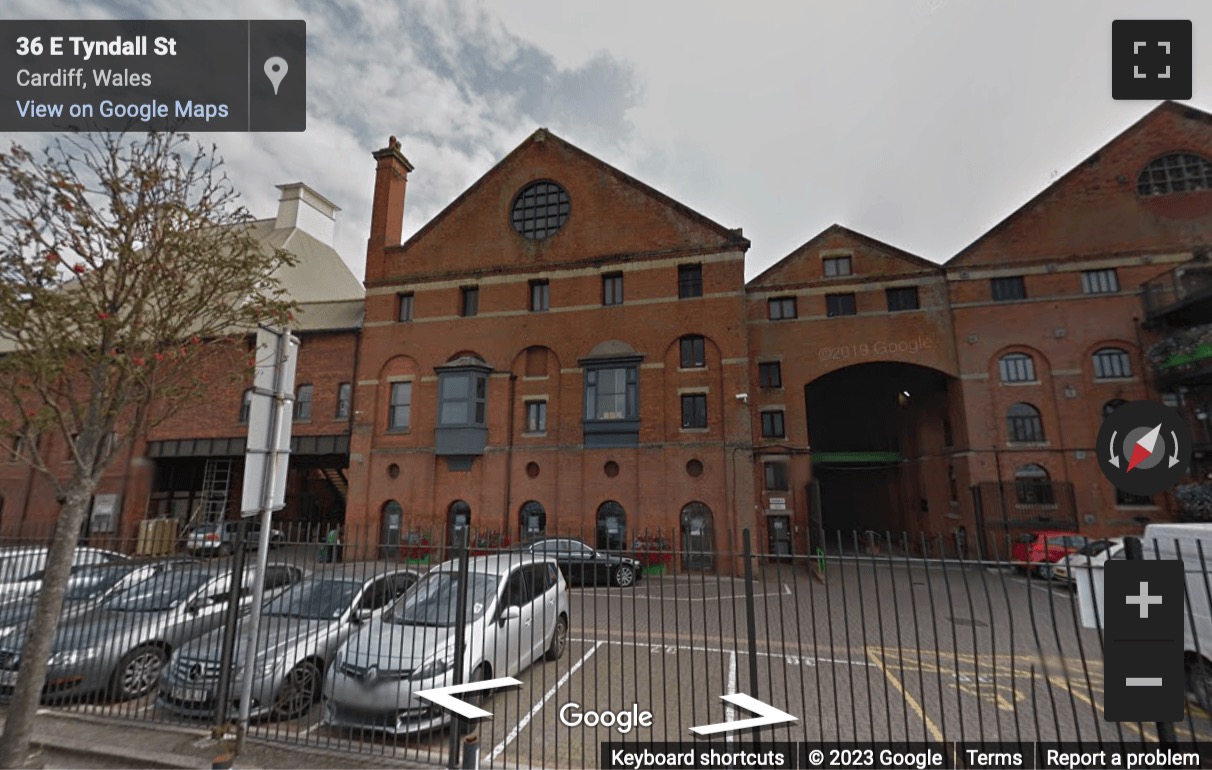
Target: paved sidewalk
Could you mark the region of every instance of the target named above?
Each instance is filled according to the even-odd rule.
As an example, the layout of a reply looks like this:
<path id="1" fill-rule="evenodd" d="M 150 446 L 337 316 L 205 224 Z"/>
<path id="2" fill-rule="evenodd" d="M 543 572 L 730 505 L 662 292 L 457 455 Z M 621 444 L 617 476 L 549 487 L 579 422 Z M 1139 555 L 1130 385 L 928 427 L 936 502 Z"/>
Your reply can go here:
<path id="1" fill-rule="evenodd" d="M 208 730 L 140 723 L 42 709 L 37 717 L 31 766 L 64 770 L 80 768 L 115 770 L 122 768 L 155 768 L 182 769 L 211 768 L 214 758 L 228 751 L 227 743 L 212 739 Z M 314 770 L 375 767 L 392 768 L 425 768 L 429 766 L 361 754 L 353 754 L 313 747 L 296 748 L 248 738 L 243 752 L 233 766 L 238 770 Z M 7 715 L 7 709 L 0 709 L 0 714 Z"/>

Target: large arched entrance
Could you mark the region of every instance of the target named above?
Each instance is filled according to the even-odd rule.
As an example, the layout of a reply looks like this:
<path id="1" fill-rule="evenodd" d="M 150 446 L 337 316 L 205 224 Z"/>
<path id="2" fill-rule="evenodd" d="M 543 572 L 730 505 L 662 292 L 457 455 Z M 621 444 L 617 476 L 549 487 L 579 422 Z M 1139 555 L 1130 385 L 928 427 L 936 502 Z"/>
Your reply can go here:
<path id="1" fill-rule="evenodd" d="M 953 416 L 962 414 L 955 378 L 931 368 L 900 362 L 877 362 L 852 365 L 822 376 L 804 386 L 813 482 L 809 490 L 810 518 L 814 535 L 823 531 L 827 544 L 848 546 L 869 532 L 917 535 L 927 529 L 930 517 L 949 505 L 949 457 L 954 450 Z"/>

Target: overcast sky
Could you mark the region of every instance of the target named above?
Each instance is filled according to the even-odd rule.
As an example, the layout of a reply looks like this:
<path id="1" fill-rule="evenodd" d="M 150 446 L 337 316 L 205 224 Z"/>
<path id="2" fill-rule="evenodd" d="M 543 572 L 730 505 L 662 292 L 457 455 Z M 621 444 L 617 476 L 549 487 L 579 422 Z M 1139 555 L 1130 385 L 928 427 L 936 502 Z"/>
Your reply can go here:
<path id="1" fill-rule="evenodd" d="M 1109 31 L 1116 18 L 1178 18 L 1194 20 L 1194 106 L 1212 110 L 1212 3 L 1207 0 L 1134 2 L 1025 0 L 818 0 L 814 2 L 614 1 L 603 3 L 512 0 L 454 3 L 443 0 L 383 0 L 241 4 L 216 2 L 88 3 L 25 0 L 6 4 L 5 18 L 306 19 L 308 26 L 308 130 L 301 134 L 211 134 L 254 215 L 273 215 L 278 183 L 303 180 L 341 206 L 336 246 L 361 277 L 373 180 L 372 152 L 396 134 L 416 170 L 410 177 L 404 229 L 409 236 L 540 125 L 728 227 L 742 227 L 752 244 L 746 274 L 752 277 L 831 224 L 838 222 L 934 261 L 943 262 L 1155 105 L 1111 100 Z M 13 134 L 6 138 L 37 144 L 37 135 Z"/>

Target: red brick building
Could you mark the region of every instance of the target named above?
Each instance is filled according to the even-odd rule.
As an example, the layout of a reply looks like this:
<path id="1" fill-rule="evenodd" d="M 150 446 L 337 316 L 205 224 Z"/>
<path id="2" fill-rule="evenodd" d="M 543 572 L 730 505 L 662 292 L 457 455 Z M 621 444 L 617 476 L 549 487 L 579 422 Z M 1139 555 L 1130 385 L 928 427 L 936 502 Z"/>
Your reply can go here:
<path id="1" fill-rule="evenodd" d="M 1094 441 L 1102 415 L 1122 400 L 1157 398 L 1186 404 L 1184 392 L 1164 393 L 1144 351 L 1169 332 L 1141 305 L 1141 288 L 1205 253 L 1212 233 L 1212 115 L 1170 102 L 1163 103 L 951 259 L 911 253 L 835 224 L 746 284 L 743 271 L 749 241 L 540 128 L 411 238 L 401 242 L 410 165 L 396 141 L 378 152 L 363 296 L 347 279 L 307 277 L 298 383 L 312 385 L 310 419 L 294 426 L 299 446 L 285 519 L 318 520 L 340 515 L 391 548 L 413 536 L 446 543 L 452 525 L 465 522 L 493 541 L 567 532 L 607 548 L 629 547 L 647 531 L 662 531 L 689 567 L 723 567 L 715 553 L 737 549 L 742 528 L 753 530 L 758 549 L 801 553 L 820 544 L 809 532 L 849 545 L 873 529 L 1000 544 L 1023 529 L 1056 528 L 1108 534 L 1177 515 L 1169 497 L 1145 500 L 1118 494 L 1098 471 Z M 223 458 L 232 459 L 232 498 L 238 485 L 241 383 L 232 383 L 194 417 L 161 427 L 106 484 L 122 490 L 122 533 L 164 508 L 185 510 L 218 496 L 211 481 Z M 18 467 L 0 468 L 5 503 L 0 528 L 12 532 L 14 516 L 46 518 L 55 508 Z M 330 222 L 335 208 L 303 187 L 267 233 L 296 232 L 294 245 L 321 243 L 290 223 L 300 211 Z M 319 302 L 328 286 L 350 287 L 330 302 Z"/>

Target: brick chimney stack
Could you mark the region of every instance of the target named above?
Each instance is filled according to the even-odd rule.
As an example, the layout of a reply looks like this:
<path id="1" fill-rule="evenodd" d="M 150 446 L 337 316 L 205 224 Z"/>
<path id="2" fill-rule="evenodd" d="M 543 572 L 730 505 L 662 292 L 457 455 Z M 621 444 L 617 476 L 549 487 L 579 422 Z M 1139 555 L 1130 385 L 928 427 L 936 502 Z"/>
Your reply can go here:
<path id="1" fill-rule="evenodd" d="M 384 250 L 401 243 L 406 185 L 408 173 L 414 168 L 400 150 L 401 144 L 395 136 L 390 136 L 387 147 L 372 153 L 377 162 L 370 234 L 368 241 L 365 279 L 368 283 L 383 279 L 386 271 Z"/>

